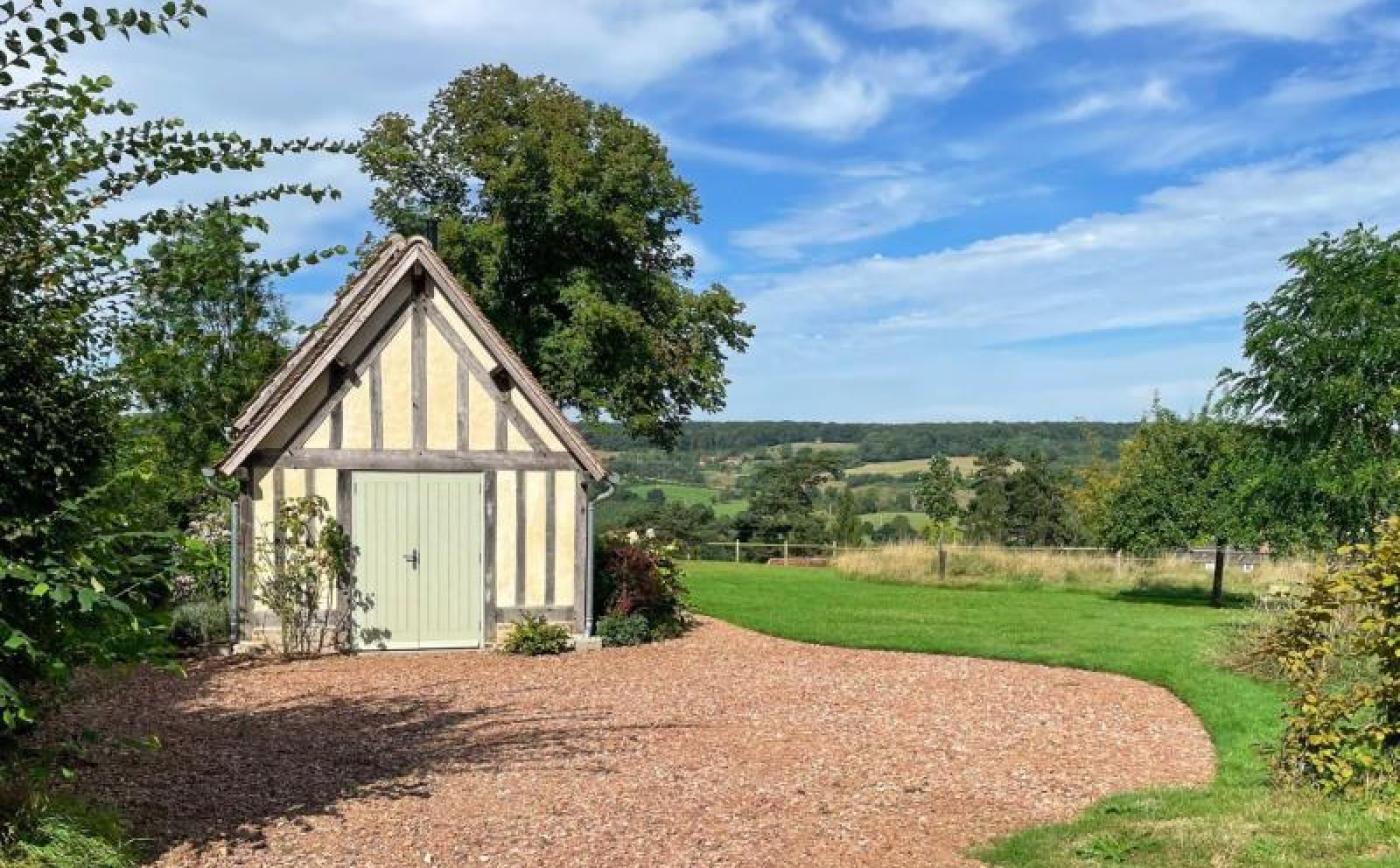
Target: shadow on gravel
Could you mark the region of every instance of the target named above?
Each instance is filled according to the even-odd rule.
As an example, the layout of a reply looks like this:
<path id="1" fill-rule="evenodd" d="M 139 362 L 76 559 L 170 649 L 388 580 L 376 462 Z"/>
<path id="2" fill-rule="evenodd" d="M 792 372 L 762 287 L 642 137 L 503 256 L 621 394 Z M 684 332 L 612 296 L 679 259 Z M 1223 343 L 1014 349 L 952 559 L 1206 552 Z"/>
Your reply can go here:
<path id="1" fill-rule="evenodd" d="M 151 671 L 139 672 L 117 685 L 113 695 L 93 704 L 75 723 L 100 731 L 101 740 L 85 749 L 78 765 L 83 793 L 116 806 L 130 821 L 152 857 L 183 844 L 216 852 L 224 841 L 260 842 L 270 824 L 305 824 L 309 818 L 337 814 L 337 804 L 347 800 L 427 798 L 431 793 L 430 777 L 444 773 L 566 767 L 605 773 L 611 770 L 595 749 L 608 733 L 630 728 L 588 709 L 545 714 L 510 704 L 476 704 L 457 694 L 464 684 L 387 686 L 376 685 L 355 696 L 305 695 L 259 706 L 255 695 L 234 704 L 222 696 L 218 705 L 205 696 L 211 679 L 221 670 L 251 666 L 217 661 L 199 667 L 185 679 Z M 160 747 L 137 746 L 157 736 Z"/>

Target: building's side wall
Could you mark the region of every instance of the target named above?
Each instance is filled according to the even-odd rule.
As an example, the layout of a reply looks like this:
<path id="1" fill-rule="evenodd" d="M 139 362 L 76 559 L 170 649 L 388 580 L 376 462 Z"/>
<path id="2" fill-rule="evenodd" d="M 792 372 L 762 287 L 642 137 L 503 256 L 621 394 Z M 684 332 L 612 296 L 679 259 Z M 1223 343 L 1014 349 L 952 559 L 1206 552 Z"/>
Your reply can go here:
<path id="1" fill-rule="evenodd" d="M 498 389 L 489 374 L 499 365 L 442 293 L 428 293 L 413 299 L 380 333 L 337 385 L 327 387 L 328 400 L 307 414 L 302 437 L 265 467 L 253 467 L 247 488 L 252 528 L 244 557 L 248 579 L 244 600 L 250 629 L 269 629 L 274 623 L 256 597 L 256 575 L 271 569 L 276 559 L 275 515 L 281 503 L 311 493 L 327 500 L 328 514 L 350 523 L 353 473 L 357 470 L 416 472 L 481 472 L 485 480 L 485 640 L 489 643 L 522 614 L 539 614 L 582 630 L 582 608 L 574 606 L 583 594 L 586 545 L 584 476 L 558 436 L 517 388 Z"/>

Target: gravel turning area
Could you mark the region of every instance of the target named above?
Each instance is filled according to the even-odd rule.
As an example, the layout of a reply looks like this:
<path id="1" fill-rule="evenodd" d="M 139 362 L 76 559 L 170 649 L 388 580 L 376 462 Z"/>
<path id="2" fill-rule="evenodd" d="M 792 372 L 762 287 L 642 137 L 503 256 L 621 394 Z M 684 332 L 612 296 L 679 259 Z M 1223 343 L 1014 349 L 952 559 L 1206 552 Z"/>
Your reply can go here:
<path id="1" fill-rule="evenodd" d="M 116 805 L 136 822 L 160 864 L 354 866 L 579 864 L 602 865 L 970 865 L 965 848 L 1020 827 L 1064 819 L 1106 794 L 1149 786 L 1205 783 L 1214 774 L 1211 743 L 1192 712 L 1168 692 L 1124 677 L 1003 662 L 810 646 L 707 621 L 681 641 L 538 660 L 477 653 L 382 654 L 291 663 L 215 661 L 199 665 L 184 679 L 152 671 L 94 686 L 54 718 L 51 735 L 92 727 L 111 737 L 91 747 L 81 772 L 85 792 Z M 158 735 L 159 751 L 136 743 Z"/>

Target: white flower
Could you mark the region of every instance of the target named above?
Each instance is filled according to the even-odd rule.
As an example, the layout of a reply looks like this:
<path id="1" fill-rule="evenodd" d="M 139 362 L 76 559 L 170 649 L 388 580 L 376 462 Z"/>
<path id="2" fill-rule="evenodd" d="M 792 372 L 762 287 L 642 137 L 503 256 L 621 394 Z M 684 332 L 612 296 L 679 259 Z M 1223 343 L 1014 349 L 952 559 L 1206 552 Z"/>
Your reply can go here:
<path id="1" fill-rule="evenodd" d="M 628 532 L 627 537 L 628 542 L 634 544 L 638 543 L 640 538 L 638 533 L 634 530 Z"/>
<path id="2" fill-rule="evenodd" d="M 649 527 L 646 531 L 646 538 L 650 540 L 651 539 L 655 539 L 655 530 Z"/>

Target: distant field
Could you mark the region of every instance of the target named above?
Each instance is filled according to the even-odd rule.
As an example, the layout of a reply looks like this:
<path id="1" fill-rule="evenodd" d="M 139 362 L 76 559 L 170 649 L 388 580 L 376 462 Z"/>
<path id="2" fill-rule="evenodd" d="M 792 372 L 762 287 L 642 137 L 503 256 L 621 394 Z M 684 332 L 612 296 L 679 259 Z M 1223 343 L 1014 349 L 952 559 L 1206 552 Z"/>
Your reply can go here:
<path id="1" fill-rule="evenodd" d="M 795 453 L 799 452 L 804 449 L 815 451 L 854 451 L 860 444 L 849 442 L 799 441 L 786 444 Z M 775 454 L 784 447 L 780 446 L 768 447 L 768 452 Z"/>
<path id="2" fill-rule="evenodd" d="M 859 515 L 860 520 L 869 523 L 876 528 L 891 521 L 897 516 L 904 516 L 915 530 L 922 531 L 928 526 L 929 520 L 925 514 L 914 512 L 878 512 Z"/>
<path id="3" fill-rule="evenodd" d="M 927 468 L 928 459 L 910 459 L 900 461 L 872 462 L 857 466 L 846 471 L 847 476 L 885 474 L 896 476 L 913 472 L 921 472 Z M 976 456 L 953 456 L 949 458 L 950 464 L 966 478 L 970 478 L 976 469 Z M 1010 465 L 1013 471 L 1021 467 L 1020 462 L 1012 461 Z"/>
<path id="4" fill-rule="evenodd" d="M 732 516 L 743 512 L 747 507 L 747 500 L 739 500 L 720 502 L 716 490 L 699 485 L 678 483 L 646 482 L 626 486 L 643 499 L 651 490 L 660 489 L 668 502 L 690 505 L 710 505 L 718 516 Z"/>

